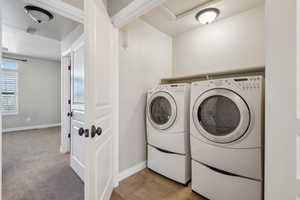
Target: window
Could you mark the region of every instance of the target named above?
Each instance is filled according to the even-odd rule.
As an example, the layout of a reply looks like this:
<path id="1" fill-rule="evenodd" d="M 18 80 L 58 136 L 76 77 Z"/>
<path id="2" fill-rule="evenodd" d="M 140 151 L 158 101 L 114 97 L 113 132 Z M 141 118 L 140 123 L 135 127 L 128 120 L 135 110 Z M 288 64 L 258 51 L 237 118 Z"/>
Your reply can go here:
<path id="1" fill-rule="evenodd" d="M 1 77 L 0 86 L 1 84 L 1 104 L 2 114 L 7 115 L 12 114 L 16 114 L 18 113 L 17 94 L 17 74 L 17 65 L 16 61 L 8 61 L 4 60 L 1 65 L 2 70 Z"/>

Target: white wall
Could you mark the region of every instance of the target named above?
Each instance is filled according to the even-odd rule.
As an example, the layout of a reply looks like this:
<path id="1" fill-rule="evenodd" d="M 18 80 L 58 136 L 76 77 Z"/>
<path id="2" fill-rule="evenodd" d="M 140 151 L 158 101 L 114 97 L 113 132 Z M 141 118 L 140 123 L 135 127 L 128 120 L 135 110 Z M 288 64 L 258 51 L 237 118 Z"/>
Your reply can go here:
<path id="1" fill-rule="evenodd" d="M 266 0 L 266 169 L 265 194 L 266 200 L 289 200 L 296 199 L 297 191 L 300 192 L 299 181 L 296 184 L 296 135 L 300 133 L 300 121 L 296 119 L 296 95 L 297 53 L 296 47 L 297 41 L 296 20 L 297 9 L 296 0 L 283 1 L 281 0 Z"/>
<path id="2" fill-rule="evenodd" d="M 73 43 L 84 33 L 84 26 L 81 24 L 80 24 L 61 41 L 61 52 L 63 53 L 70 48 Z"/>
<path id="3" fill-rule="evenodd" d="M 27 62 L 18 61 L 18 97 L 19 113 L 16 115 L 3 116 L 3 129 L 11 129 L 23 127 L 27 127 L 43 125 L 56 124 L 60 123 L 60 62 L 37 58 L 20 56 L 20 58 L 24 58 L 28 60 Z M 12 57 L 19 57 L 14 55 Z"/>
<path id="4" fill-rule="evenodd" d="M 172 68 L 172 39 L 168 36 L 160 32 L 151 26 L 140 20 L 137 21 L 125 27 L 126 33 L 124 39 L 128 41 L 121 41 L 121 45 L 126 43 L 128 47 L 125 49 L 120 46 L 119 73 L 119 91 L 120 123 L 119 154 L 120 172 L 146 160 L 146 143 L 145 120 L 146 94 L 147 90 L 158 84 L 160 79 L 166 77 L 170 77 Z"/>
<path id="5" fill-rule="evenodd" d="M 217 22 L 209 25 L 203 26 L 175 37 L 173 41 L 173 76 L 180 76 L 205 73 L 210 72 L 239 69 L 244 67 L 263 66 L 265 62 L 264 60 L 265 52 L 264 43 L 265 39 L 264 14 L 264 7 L 259 7 Z"/>

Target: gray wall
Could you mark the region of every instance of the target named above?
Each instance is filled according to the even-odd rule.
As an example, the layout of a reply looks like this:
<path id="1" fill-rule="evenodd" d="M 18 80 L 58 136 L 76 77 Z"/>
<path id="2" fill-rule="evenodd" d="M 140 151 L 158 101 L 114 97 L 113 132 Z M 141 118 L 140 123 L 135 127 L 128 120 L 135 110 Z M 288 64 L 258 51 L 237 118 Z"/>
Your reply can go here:
<path id="1" fill-rule="evenodd" d="M 61 81 L 60 72 L 60 62 L 36 58 L 22 56 L 21 58 L 25 58 L 28 59 L 28 62 L 18 62 L 18 95 L 19 111 L 18 115 L 11 115 L 3 116 L 3 129 L 13 128 L 34 126 L 39 125 L 44 125 L 55 124 L 60 123 L 60 79 Z"/>
<path id="2" fill-rule="evenodd" d="M 173 41 L 173 76 L 179 76 L 192 75 L 204 73 L 228 70 L 232 70 L 257 66 L 263 66 L 265 63 L 265 34 L 264 11 L 264 7 L 259 7 L 219 21 L 206 26 L 202 26 L 198 28 L 175 37 Z"/>
<path id="3" fill-rule="evenodd" d="M 123 41 L 119 42 L 122 44 L 127 44 L 127 48 L 120 47 L 119 82 L 119 118 L 120 125 L 119 146 L 119 168 L 121 172 L 146 160 L 146 143 L 145 118 L 146 96 L 147 90 L 158 84 L 160 79 L 171 76 L 172 66 L 172 39 L 168 36 L 160 32 L 151 26 L 140 20 L 137 21 L 125 27 L 126 33 Z"/>

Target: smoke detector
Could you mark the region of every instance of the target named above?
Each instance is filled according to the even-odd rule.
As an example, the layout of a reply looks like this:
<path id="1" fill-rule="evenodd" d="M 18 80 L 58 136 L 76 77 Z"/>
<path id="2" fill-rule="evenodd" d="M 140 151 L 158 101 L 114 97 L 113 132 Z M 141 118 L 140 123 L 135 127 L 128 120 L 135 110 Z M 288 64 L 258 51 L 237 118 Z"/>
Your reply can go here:
<path id="1" fill-rule="evenodd" d="M 46 10 L 42 8 L 30 5 L 28 5 L 24 7 L 25 12 L 29 15 L 28 16 L 36 22 L 40 24 L 49 22 L 49 21 L 53 20 L 54 17 L 53 14 Z"/>
<path id="2" fill-rule="evenodd" d="M 31 34 L 35 34 L 37 30 L 36 28 L 32 27 L 28 27 L 26 30 L 27 33 Z"/>

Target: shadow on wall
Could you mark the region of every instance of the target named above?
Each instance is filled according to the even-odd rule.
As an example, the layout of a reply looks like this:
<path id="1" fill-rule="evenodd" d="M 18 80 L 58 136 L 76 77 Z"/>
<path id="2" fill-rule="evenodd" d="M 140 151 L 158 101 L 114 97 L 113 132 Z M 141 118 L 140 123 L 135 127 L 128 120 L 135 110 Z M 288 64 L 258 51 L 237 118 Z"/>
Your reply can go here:
<path id="1" fill-rule="evenodd" d="M 127 119 L 120 118 L 120 141 L 130 141 L 130 143 L 121 143 L 120 150 L 120 172 L 128 168 L 127 164 L 129 163 L 134 166 L 138 164 L 142 161 L 146 161 L 146 120 L 145 116 L 146 100 L 146 93 L 143 93 L 140 97 L 136 103 L 135 107 L 126 108 L 127 112 Z"/>

